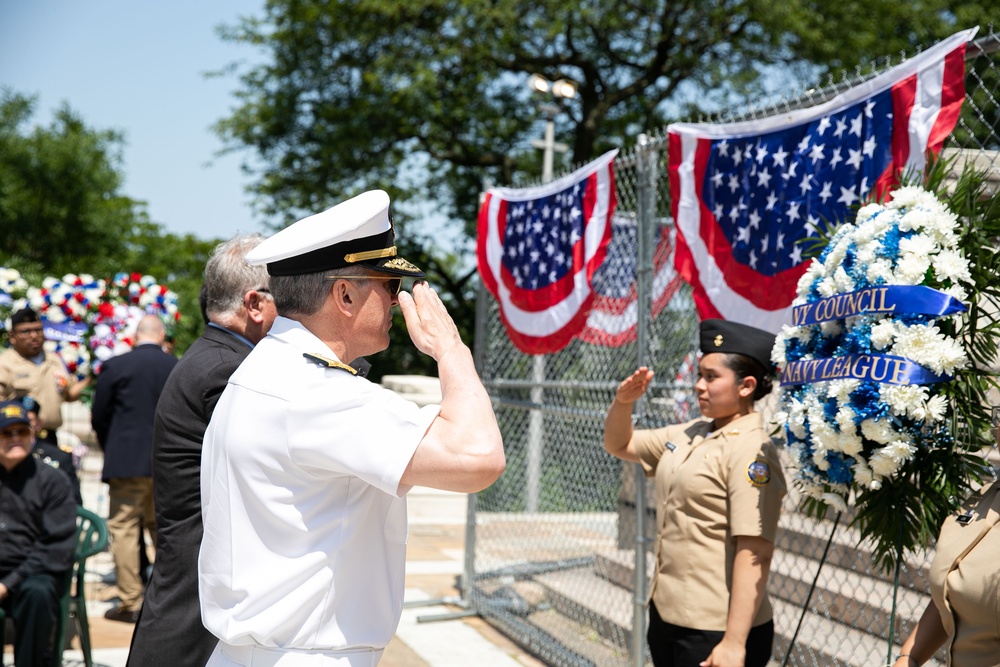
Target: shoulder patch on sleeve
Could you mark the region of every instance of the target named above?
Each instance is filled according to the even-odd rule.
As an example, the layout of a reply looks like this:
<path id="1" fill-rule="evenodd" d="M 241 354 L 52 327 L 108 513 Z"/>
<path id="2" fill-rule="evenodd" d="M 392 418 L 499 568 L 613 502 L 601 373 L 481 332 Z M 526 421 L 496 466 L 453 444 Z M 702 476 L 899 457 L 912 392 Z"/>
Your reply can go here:
<path id="1" fill-rule="evenodd" d="M 771 473 L 769 464 L 764 457 L 759 457 L 748 463 L 746 471 L 746 478 L 754 487 L 762 487 L 767 485 L 771 479 Z"/>
<path id="2" fill-rule="evenodd" d="M 303 357 L 321 366 L 329 368 L 335 368 L 346 371 L 353 375 L 357 375 L 358 371 L 348 365 L 334 359 L 329 358 L 319 354 L 311 353 L 303 353 Z"/>

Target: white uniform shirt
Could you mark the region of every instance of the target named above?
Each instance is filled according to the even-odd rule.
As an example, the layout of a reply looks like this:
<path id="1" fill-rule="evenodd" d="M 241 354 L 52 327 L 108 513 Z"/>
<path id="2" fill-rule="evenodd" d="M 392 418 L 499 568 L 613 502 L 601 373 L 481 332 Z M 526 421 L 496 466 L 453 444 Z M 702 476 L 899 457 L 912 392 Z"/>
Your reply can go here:
<path id="1" fill-rule="evenodd" d="M 201 481 L 204 533 L 198 564 L 202 619 L 206 628 L 227 644 L 258 644 L 272 647 L 337 649 L 387 646 L 395 631 L 402 610 L 407 526 L 405 498 L 396 495 L 401 476 L 439 409 L 435 406 L 420 408 L 378 385 L 340 369 L 324 367 L 303 357 L 306 352 L 334 358 L 328 347 L 297 322 L 279 316 L 270 331 L 231 377 L 205 434 L 202 458 Z"/>

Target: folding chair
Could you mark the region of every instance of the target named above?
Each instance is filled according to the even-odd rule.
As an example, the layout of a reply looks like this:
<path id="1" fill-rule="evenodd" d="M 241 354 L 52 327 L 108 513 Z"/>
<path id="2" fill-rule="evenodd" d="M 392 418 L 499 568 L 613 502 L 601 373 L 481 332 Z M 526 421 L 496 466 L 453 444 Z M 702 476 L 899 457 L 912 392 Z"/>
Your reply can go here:
<path id="1" fill-rule="evenodd" d="M 60 616 L 57 622 L 55 643 L 53 655 L 55 667 L 60 667 L 62 663 L 62 652 L 64 647 L 67 623 L 72 619 L 79 639 L 86 667 L 93 667 L 93 663 L 85 596 L 85 585 L 86 563 L 88 558 L 105 550 L 108 544 L 108 530 L 105 520 L 90 510 L 77 506 L 78 525 L 72 563 L 65 592 L 60 602 Z"/>

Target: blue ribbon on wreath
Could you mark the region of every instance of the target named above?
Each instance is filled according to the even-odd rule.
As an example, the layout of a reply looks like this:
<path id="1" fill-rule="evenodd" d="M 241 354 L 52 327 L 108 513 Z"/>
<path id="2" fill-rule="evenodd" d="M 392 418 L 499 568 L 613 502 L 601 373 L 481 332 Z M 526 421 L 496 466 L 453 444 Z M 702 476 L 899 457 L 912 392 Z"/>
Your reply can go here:
<path id="1" fill-rule="evenodd" d="M 936 289 L 920 285 L 914 286 L 891 285 L 866 288 L 825 298 L 793 307 L 793 323 L 797 326 L 809 325 L 866 314 L 897 314 L 901 313 L 929 315 L 939 317 L 966 311 L 965 305 L 947 293 Z"/>

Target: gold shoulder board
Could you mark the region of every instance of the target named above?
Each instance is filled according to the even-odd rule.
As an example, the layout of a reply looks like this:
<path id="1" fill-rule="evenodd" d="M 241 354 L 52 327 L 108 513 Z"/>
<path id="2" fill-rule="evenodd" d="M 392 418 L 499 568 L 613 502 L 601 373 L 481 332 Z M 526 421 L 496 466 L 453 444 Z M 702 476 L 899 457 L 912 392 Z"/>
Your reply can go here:
<path id="1" fill-rule="evenodd" d="M 324 367 L 341 369 L 350 373 L 353 375 L 357 375 L 357 370 L 350 366 L 341 362 L 324 356 L 319 354 L 311 353 L 303 353 L 303 356 L 307 359 Z"/>

